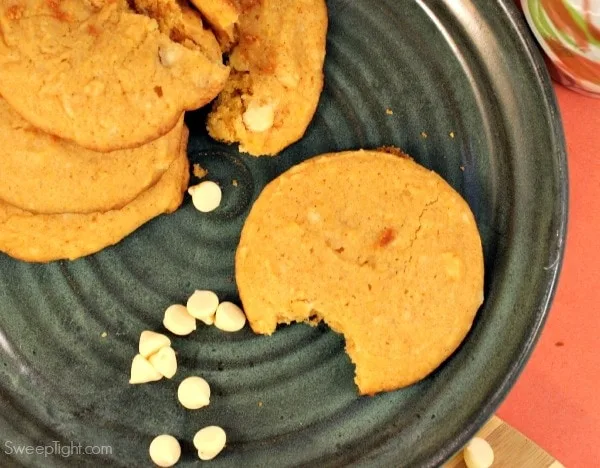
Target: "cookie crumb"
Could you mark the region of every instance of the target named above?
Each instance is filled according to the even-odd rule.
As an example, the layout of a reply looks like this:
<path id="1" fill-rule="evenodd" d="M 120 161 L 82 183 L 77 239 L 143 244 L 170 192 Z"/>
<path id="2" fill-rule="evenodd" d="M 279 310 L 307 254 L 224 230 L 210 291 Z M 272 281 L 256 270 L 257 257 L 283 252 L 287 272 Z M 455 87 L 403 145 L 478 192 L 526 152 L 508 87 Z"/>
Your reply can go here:
<path id="1" fill-rule="evenodd" d="M 465 170 L 465 166 L 461 165 L 460 168 L 460 170 L 464 172 Z"/>
<path id="2" fill-rule="evenodd" d="M 258 407 L 262 407 L 263 406 L 263 402 L 261 401 L 258 402 Z"/>
<path id="3" fill-rule="evenodd" d="M 194 176 L 200 179 L 204 177 L 208 174 L 208 171 L 202 167 L 198 163 L 194 163 L 196 164 L 193 164 L 193 172 Z"/>
<path id="4" fill-rule="evenodd" d="M 429 136 L 428 135 L 426 132 L 422 131 L 420 134 L 421 137 L 425 139 Z"/>
<path id="5" fill-rule="evenodd" d="M 238 181 L 235 179 L 232 180 L 232 185 L 235 187 L 239 186 L 238 185 Z"/>
<path id="6" fill-rule="evenodd" d="M 392 115 L 394 114 L 392 109 L 388 108 L 387 108 L 385 112 L 386 112 L 386 114 L 391 116 Z"/>
<path id="7" fill-rule="evenodd" d="M 454 139 L 455 138 L 455 134 L 452 130 L 450 133 L 449 131 L 449 135 L 451 139 Z"/>

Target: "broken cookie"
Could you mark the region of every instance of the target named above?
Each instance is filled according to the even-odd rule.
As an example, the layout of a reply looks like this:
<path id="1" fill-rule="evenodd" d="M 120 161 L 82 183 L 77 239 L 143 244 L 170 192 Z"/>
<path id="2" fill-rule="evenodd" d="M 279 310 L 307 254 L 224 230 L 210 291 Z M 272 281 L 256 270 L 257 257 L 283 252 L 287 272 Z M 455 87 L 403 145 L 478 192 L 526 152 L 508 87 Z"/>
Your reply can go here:
<path id="1" fill-rule="evenodd" d="M 239 143 L 239 150 L 256 156 L 276 154 L 302 137 L 314 115 L 323 86 L 323 68 L 327 27 L 327 12 L 324 0 L 300 0 L 293 2 L 281 2 L 274 0 L 242 0 L 239 22 L 239 41 L 230 54 L 229 61 L 232 71 L 223 91 L 214 104 L 207 123 L 209 134 L 215 139 L 228 143 Z"/>

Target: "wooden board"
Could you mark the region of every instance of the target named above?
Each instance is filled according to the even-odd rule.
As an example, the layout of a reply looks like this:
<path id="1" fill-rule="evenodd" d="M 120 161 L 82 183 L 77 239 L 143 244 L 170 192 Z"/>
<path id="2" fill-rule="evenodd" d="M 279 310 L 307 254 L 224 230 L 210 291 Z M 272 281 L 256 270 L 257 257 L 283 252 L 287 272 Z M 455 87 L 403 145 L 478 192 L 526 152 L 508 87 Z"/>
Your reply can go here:
<path id="1" fill-rule="evenodd" d="M 521 433 L 494 415 L 478 433 L 477 436 L 483 438 L 489 442 L 494 451 L 494 463 L 491 468 L 564 468 L 562 464 L 536 444 Z M 462 451 L 443 466 L 446 468 L 465 468 L 466 466 L 463 460 Z"/>

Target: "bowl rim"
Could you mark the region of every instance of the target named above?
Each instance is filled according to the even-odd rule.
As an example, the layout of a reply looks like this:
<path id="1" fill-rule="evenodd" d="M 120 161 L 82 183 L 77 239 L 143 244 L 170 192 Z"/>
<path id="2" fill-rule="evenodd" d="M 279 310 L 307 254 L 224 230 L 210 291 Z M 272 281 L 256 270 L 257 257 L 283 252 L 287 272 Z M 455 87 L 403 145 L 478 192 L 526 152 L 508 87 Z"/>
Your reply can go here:
<path id="1" fill-rule="evenodd" d="M 539 303 L 534 325 L 526 335 L 526 341 L 517 358 L 508 369 L 496 391 L 488 397 L 487 401 L 473 416 L 468 419 L 462 431 L 424 464 L 429 467 L 439 466 L 456 454 L 477 432 L 489 419 L 505 399 L 523 371 L 535 348 L 548 317 L 557 288 L 564 257 L 568 223 L 569 191 L 568 163 L 564 130 L 556 96 L 548 70 L 535 41 L 522 15 L 513 0 L 498 0 L 498 4 L 504 12 L 516 36 L 523 47 L 523 52 L 533 67 L 545 99 L 540 103 L 551 127 L 553 153 L 559 173 L 559 188 L 555 203 L 554 210 L 558 233 L 550 247 L 550 253 L 555 255 L 556 259 L 550 267 L 546 269 L 546 287 Z"/>

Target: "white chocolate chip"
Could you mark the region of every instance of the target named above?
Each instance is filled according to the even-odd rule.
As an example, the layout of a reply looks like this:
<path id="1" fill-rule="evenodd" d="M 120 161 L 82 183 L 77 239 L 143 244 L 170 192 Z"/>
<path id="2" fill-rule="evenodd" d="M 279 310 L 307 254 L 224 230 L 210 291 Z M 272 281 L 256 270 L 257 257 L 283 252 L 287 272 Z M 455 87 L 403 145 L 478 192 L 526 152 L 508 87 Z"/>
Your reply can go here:
<path id="1" fill-rule="evenodd" d="M 188 192 L 191 195 L 194 206 L 198 211 L 206 213 L 215 210 L 220 205 L 222 198 L 222 193 L 219 185 L 211 181 L 204 181 L 197 185 L 189 187 Z"/>
<path id="2" fill-rule="evenodd" d="M 463 455 L 465 463 L 468 468 L 487 468 L 491 467 L 494 461 L 494 453 L 490 444 L 484 438 L 475 437 L 466 445 L 463 451 Z"/>
<path id="3" fill-rule="evenodd" d="M 229 56 L 229 64 L 234 70 L 239 71 L 244 71 L 246 72 L 250 70 L 250 66 L 248 61 L 246 57 L 235 47 Z"/>
<path id="4" fill-rule="evenodd" d="M 219 302 L 218 296 L 214 292 L 205 290 L 196 290 L 190 297 L 187 302 L 186 306 L 189 314 L 208 325 L 212 325 L 214 322 L 214 318 Z"/>
<path id="5" fill-rule="evenodd" d="M 94 79 L 86 85 L 85 86 L 83 90 L 84 94 L 89 95 L 87 96 L 98 97 L 104 91 L 105 87 L 104 83 L 98 80 Z"/>
<path id="6" fill-rule="evenodd" d="M 174 465 L 179 461 L 181 454 L 181 448 L 179 442 L 172 436 L 165 433 L 154 438 L 151 443 L 149 449 L 149 455 L 154 464 L 160 467 L 170 467 Z"/>
<path id="7" fill-rule="evenodd" d="M 317 224 L 322 221 L 321 220 L 321 216 L 319 212 L 315 209 L 312 209 L 308 211 L 307 217 L 308 221 L 312 224 Z"/>
<path id="8" fill-rule="evenodd" d="M 170 379 L 174 376 L 177 370 L 177 362 L 175 353 L 172 347 L 163 347 L 157 352 L 153 355 L 148 358 L 148 360 L 155 370 L 159 372 L 163 376 Z"/>
<path id="9" fill-rule="evenodd" d="M 178 47 L 174 44 L 164 44 L 159 47 L 158 53 L 161 64 L 166 68 L 170 68 L 174 66 L 181 56 L 181 52 Z"/>
<path id="10" fill-rule="evenodd" d="M 163 378 L 163 375 L 155 369 L 152 365 L 145 357 L 139 354 L 134 357 L 132 363 L 129 384 L 140 384 L 159 380 Z"/>
<path id="11" fill-rule="evenodd" d="M 193 443 L 198 452 L 199 458 L 204 461 L 211 460 L 221 452 L 225 446 L 226 442 L 226 433 L 220 426 L 208 426 L 197 432 L 193 439 Z"/>
<path id="12" fill-rule="evenodd" d="M 296 88 L 300 81 L 300 76 L 295 66 L 292 65 L 288 62 L 283 62 L 283 61 L 278 64 L 275 74 L 277 79 L 281 84 L 287 88 Z"/>
<path id="13" fill-rule="evenodd" d="M 459 256 L 453 253 L 448 252 L 441 254 L 441 260 L 445 269 L 445 271 L 449 278 L 455 280 L 460 279 L 463 274 L 463 263 L 459 257 Z"/>
<path id="14" fill-rule="evenodd" d="M 184 379 L 179 385 L 177 394 L 180 402 L 186 409 L 198 409 L 209 405 L 210 401 L 210 393 L 211 395 L 209 384 L 203 378 L 194 376 Z"/>
<path id="15" fill-rule="evenodd" d="M 266 131 L 272 127 L 274 122 L 274 109 L 272 104 L 257 105 L 251 102 L 247 109 L 244 113 L 242 117 L 244 125 L 250 132 L 259 133 Z"/>
<path id="16" fill-rule="evenodd" d="M 168 330 L 177 335 L 182 336 L 188 335 L 196 329 L 196 320 L 188 312 L 185 306 L 178 304 L 172 305 L 166 309 L 163 321 L 163 324 Z"/>
<path id="17" fill-rule="evenodd" d="M 297 87 L 300 81 L 300 76 L 296 73 L 291 73 L 283 71 L 281 72 L 277 71 L 277 78 L 280 83 L 287 88 L 293 89 Z"/>
<path id="18" fill-rule="evenodd" d="M 221 330 L 229 332 L 236 332 L 242 329 L 246 322 L 246 318 L 244 312 L 235 304 L 226 301 L 218 305 L 215 317 L 215 326 Z"/>
<path id="19" fill-rule="evenodd" d="M 62 103 L 63 107 L 68 117 L 73 118 L 75 118 L 75 114 L 72 107 L 70 99 L 65 95 L 64 94 L 61 98 Z"/>
<path id="20" fill-rule="evenodd" d="M 162 334 L 151 331 L 146 330 L 141 333 L 139 343 L 139 353 L 146 358 L 152 355 L 164 347 L 169 347 L 171 343 L 170 339 L 166 336 Z"/>

